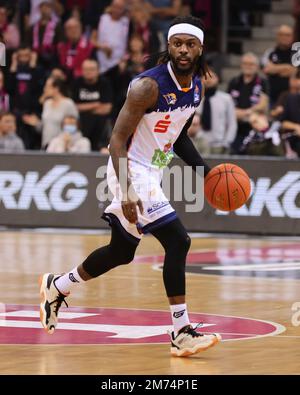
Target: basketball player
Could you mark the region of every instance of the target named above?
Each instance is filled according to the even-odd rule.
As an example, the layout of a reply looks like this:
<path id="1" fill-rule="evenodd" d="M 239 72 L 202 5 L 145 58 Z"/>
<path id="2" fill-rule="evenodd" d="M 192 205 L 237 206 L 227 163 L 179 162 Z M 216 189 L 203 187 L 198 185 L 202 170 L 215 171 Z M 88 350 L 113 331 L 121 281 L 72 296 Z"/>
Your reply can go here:
<path id="1" fill-rule="evenodd" d="M 110 142 L 110 157 L 108 163 L 107 176 L 108 184 L 114 195 L 113 201 L 106 209 L 102 218 L 108 221 L 111 227 L 111 239 L 109 244 L 92 252 L 82 264 L 64 275 L 44 274 L 40 279 L 40 289 L 42 300 L 40 307 L 42 324 L 48 333 L 52 334 L 57 324 L 59 308 L 72 289 L 91 279 L 95 278 L 114 268 L 131 262 L 143 234 L 150 233 L 159 240 L 165 251 L 163 278 L 166 291 L 169 301 L 174 331 L 170 332 L 171 342 L 171 354 L 175 356 L 188 356 L 204 350 L 216 344 L 221 338 L 219 334 L 200 335 L 190 324 L 185 298 L 185 263 L 190 244 L 190 239 L 184 227 L 161 189 L 162 170 L 173 159 L 173 151 L 195 170 L 197 166 L 203 166 L 205 176 L 210 170 L 197 151 L 187 134 L 195 109 L 199 106 L 203 92 L 200 77 L 209 72 L 202 56 L 204 37 L 203 27 L 200 20 L 190 16 L 176 18 L 170 28 L 168 35 L 168 49 L 160 60 L 159 65 L 137 76 L 130 85 L 126 101 L 118 116 Z M 120 159 L 125 160 L 126 166 L 120 165 Z M 145 189 L 145 182 L 152 186 Z"/>

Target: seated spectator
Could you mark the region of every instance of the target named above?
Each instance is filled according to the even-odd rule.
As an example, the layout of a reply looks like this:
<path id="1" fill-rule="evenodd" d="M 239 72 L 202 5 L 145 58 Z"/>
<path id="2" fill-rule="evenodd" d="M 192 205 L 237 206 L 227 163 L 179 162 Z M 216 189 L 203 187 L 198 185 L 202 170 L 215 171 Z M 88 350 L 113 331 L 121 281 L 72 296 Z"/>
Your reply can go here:
<path id="1" fill-rule="evenodd" d="M 276 103 L 270 113 L 273 118 L 280 118 L 280 117 L 283 113 L 286 102 L 289 95 L 290 94 L 300 94 L 300 73 L 298 72 L 297 74 L 290 77 L 289 82 L 289 90 L 286 91 L 281 93 Z"/>
<path id="2" fill-rule="evenodd" d="M 82 34 L 82 27 L 81 23 L 78 19 L 74 18 L 69 18 L 65 23 L 64 27 L 66 40 L 58 44 L 59 63 L 61 68 L 66 72 L 69 78 L 76 78 L 81 76 L 82 68 L 82 64 L 84 60 L 90 57 L 93 50 L 93 46 L 86 36 Z"/>
<path id="3" fill-rule="evenodd" d="M 198 113 L 195 113 L 190 127 L 188 130 L 188 136 L 190 137 L 194 144 L 197 150 L 202 154 L 209 154 L 210 150 L 210 148 L 207 139 L 203 138 L 203 131 L 201 130 L 200 117 Z"/>
<path id="4" fill-rule="evenodd" d="M 300 110 L 299 112 L 300 104 L 300 93 L 294 94 L 289 94 L 287 98 L 283 113 L 281 116 L 282 124 L 282 137 L 288 145 L 287 149 L 289 152 L 289 147 L 293 151 L 300 157 Z"/>
<path id="5" fill-rule="evenodd" d="M 93 31 L 92 36 L 92 41 L 97 49 L 97 55 L 98 61 L 101 67 L 101 74 L 104 74 L 110 81 L 114 92 L 117 92 L 120 83 L 120 79 L 118 67 L 119 63 L 126 53 L 129 30 L 129 19 L 125 13 L 126 9 L 124 0 L 113 0 L 106 13 L 103 14 L 100 18 L 97 31 Z"/>
<path id="6" fill-rule="evenodd" d="M 252 53 L 245 53 L 241 59 L 241 74 L 230 81 L 228 88 L 228 93 L 230 94 L 234 101 L 236 109 L 236 115 L 238 123 L 238 129 L 236 137 L 232 145 L 232 153 L 237 154 L 239 153 L 241 145 L 244 139 L 248 134 L 251 129 L 248 119 L 249 115 L 254 111 L 267 112 L 268 108 L 268 86 L 267 81 L 258 74 L 259 68 L 259 59 Z"/>
<path id="7" fill-rule="evenodd" d="M 173 19 L 179 15 L 182 3 L 182 0 L 147 0 L 148 4 L 148 9 L 151 15 L 155 26 L 157 30 L 161 32 L 167 38 L 168 31 L 171 23 Z"/>
<path id="8" fill-rule="evenodd" d="M 26 123 L 34 127 L 42 133 L 42 148 L 46 148 L 50 141 L 61 132 L 61 124 L 63 120 L 68 114 L 78 118 L 78 112 L 75 103 L 69 98 L 65 96 L 65 84 L 63 80 L 49 78 L 46 83 L 44 93 L 48 99 L 44 102 L 41 121 L 36 115 L 27 115 L 23 117 Z"/>
<path id="9" fill-rule="evenodd" d="M 53 3 L 48 0 L 41 2 L 39 6 L 40 10 L 40 19 L 34 25 L 30 30 L 28 36 L 28 42 L 32 49 L 38 53 L 38 62 L 46 71 L 48 75 L 51 69 L 56 65 L 57 61 L 57 46 L 58 42 L 62 40 L 62 30 L 59 22 L 57 18 L 53 18 Z"/>
<path id="10" fill-rule="evenodd" d="M 35 149 L 40 147 L 40 136 L 36 133 L 35 129 L 25 123 L 23 119 L 24 115 L 29 114 L 39 114 L 40 110 L 38 99 L 41 93 L 43 77 L 36 65 L 37 59 L 37 54 L 27 47 L 25 46 L 19 49 L 13 54 L 10 72 L 7 77 L 6 87 L 11 99 L 11 103 L 10 107 L 12 111 L 17 117 L 18 131 L 25 145 L 26 149 Z"/>
<path id="11" fill-rule="evenodd" d="M 18 28 L 14 23 L 9 23 L 8 20 L 8 13 L 6 8 L 0 5 L 0 33 L 1 33 L 3 37 L 3 41 L 7 49 L 9 50 L 18 48 L 20 44 L 20 36 Z"/>
<path id="12" fill-rule="evenodd" d="M 107 149 L 110 127 L 109 117 L 112 110 L 112 90 L 108 80 L 99 75 L 99 67 L 97 61 L 93 60 L 85 60 L 82 66 L 82 77 L 75 81 L 73 89 L 73 98 L 79 111 L 83 135 L 89 139 L 92 146 L 92 150 L 107 153 Z"/>
<path id="13" fill-rule="evenodd" d="M 0 122 L 0 152 L 8 152 L 6 153 L 20 152 L 24 151 L 24 145 L 21 139 L 17 136 L 16 131 L 17 130 L 16 123 L 16 117 L 12 113 L 6 112 L 1 115 Z"/>
<path id="14" fill-rule="evenodd" d="M 10 99 L 9 94 L 8 94 L 4 85 L 4 75 L 1 69 L 0 71 L 0 114 L 6 112 L 8 112 L 10 109 Z"/>
<path id="15" fill-rule="evenodd" d="M 279 121 L 272 122 L 270 123 L 266 114 L 257 112 L 253 112 L 249 117 L 249 121 L 252 129 L 250 131 L 247 137 L 244 139 L 241 151 L 247 155 L 281 156 L 284 155 L 284 152 L 279 132 L 280 126 L 281 126 Z"/>
<path id="16" fill-rule="evenodd" d="M 270 89 L 270 102 L 272 107 L 275 104 L 280 94 L 288 89 L 289 77 L 295 73 L 295 69 L 291 63 L 291 58 L 293 53 L 291 49 L 293 41 L 293 29 L 285 24 L 279 27 L 277 34 L 277 42 L 275 47 L 266 50 L 261 61 L 264 73 L 267 75 Z"/>
<path id="17" fill-rule="evenodd" d="M 211 154 L 228 154 L 230 150 L 230 147 L 236 136 L 237 130 L 237 123 L 235 113 L 235 108 L 234 103 L 230 95 L 218 89 L 219 78 L 215 72 L 210 71 L 211 76 L 204 80 L 205 92 L 205 96 L 200 105 L 199 111 L 201 122 L 201 126 L 203 133 L 203 139 L 207 140 L 208 146 L 209 144 Z"/>
<path id="18" fill-rule="evenodd" d="M 130 26 L 130 36 L 137 35 L 141 37 L 143 41 L 143 50 L 146 55 L 153 54 L 159 52 L 160 47 L 160 43 L 156 28 L 151 20 L 151 14 L 142 4 L 140 5 L 133 6 L 130 10 L 131 23 Z"/>
<path id="19" fill-rule="evenodd" d="M 47 152 L 52 153 L 87 153 L 91 151 L 91 146 L 90 142 L 87 138 L 83 137 L 81 132 L 78 127 L 78 119 L 73 116 L 67 116 L 63 119 L 62 126 L 62 132 L 51 140 L 47 148 Z"/>

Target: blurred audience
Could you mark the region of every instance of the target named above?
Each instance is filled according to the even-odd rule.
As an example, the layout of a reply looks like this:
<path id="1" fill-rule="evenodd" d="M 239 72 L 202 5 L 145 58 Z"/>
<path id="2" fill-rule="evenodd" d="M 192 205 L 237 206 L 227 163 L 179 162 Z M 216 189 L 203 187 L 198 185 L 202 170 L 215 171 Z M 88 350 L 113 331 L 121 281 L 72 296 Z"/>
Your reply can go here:
<path id="1" fill-rule="evenodd" d="M 0 5 L 0 32 L 3 38 L 3 41 L 5 45 L 7 50 L 17 49 L 19 47 L 20 43 L 20 36 L 18 28 L 14 23 L 8 21 L 8 13 L 7 8 L 1 5 L 1 2 Z"/>
<path id="2" fill-rule="evenodd" d="M 285 25 L 281 25 L 277 31 L 277 39 L 275 47 L 266 50 L 261 61 L 264 73 L 267 75 L 270 89 L 270 102 L 272 107 L 275 104 L 280 94 L 288 89 L 289 77 L 294 74 L 295 70 L 291 63 L 292 51 L 291 49 L 294 37 L 292 27 Z"/>
<path id="3" fill-rule="evenodd" d="M 27 30 L 31 27 L 33 26 L 40 20 L 41 16 L 41 9 L 40 7 L 41 3 L 45 3 L 45 2 L 53 4 L 52 18 L 57 19 L 61 16 L 63 11 L 63 7 L 60 1 L 61 0 L 23 0 L 25 4 L 24 5 L 24 16 L 25 20 L 24 21 L 25 29 Z"/>
<path id="4" fill-rule="evenodd" d="M 4 112 L 0 117 L 0 152 L 12 153 L 24 151 L 25 148 L 23 142 L 19 136 L 18 138 L 16 131 L 17 131 L 16 120 L 15 115 L 9 112 Z"/>
<path id="5" fill-rule="evenodd" d="M 69 79 L 76 78 L 81 76 L 82 68 L 82 64 L 85 59 L 89 58 L 92 54 L 93 46 L 87 36 L 83 34 L 81 22 L 77 19 L 73 17 L 67 20 L 64 25 L 65 41 L 58 43 L 58 49 L 59 63 L 61 68 L 65 71 Z"/>
<path id="6" fill-rule="evenodd" d="M 191 126 L 188 130 L 188 136 L 192 139 L 193 143 L 198 151 L 205 155 L 210 153 L 210 149 L 208 141 L 203 136 L 203 132 L 201 128 L 200 119 L 200 115 L 196 112 L 194 115 Z"/>
<path id="7" fill-rule="evenodd" d="M 45 70 L 46 74 L 50 73 L 52 68 L 57 64 L 57 45 L 62 39 L 62 29 L 58 19 L 53 17 L 53 3 L 50 1 L 44 1 L 39 4 L 40 18 L 30 29 L 27 35 L 27 40 L 28 44 L 38 55 L 38 62 Z"/>
<path id="8" fill-rule="evenodd" d="M 112 110 L 112 90 L 109 81 L 99 74 L 99 67 L 97 61 L 89 59 L 91 60 L 85 60 L 82 66 L 82 77 L 75 81 L 73 89 L 73 97 L 80 115 L 83 135 L 91 141 L 92 150 L 107 153 L 107 147 L 110 134 L 111 125 L 109 116 Z"/>
<path id="9" fill-rule="evenodd" d="M 228 93 L 230 94 L 234 101 L 236 109 L 236 115 L 238 123 L 238 129 L 236 137 L 232 144 L 232 153 L 236 154 L 240 153 L 241 146 L 244 139 L 248 134 L 251 128 L 249 121 L 249 115 L 254 111 L 268 112 L 268 85 L 266 79 L 260 76 L 258 72 L 259 70 L 259 61 L 256 55 L 252 53 L 245 53 L 241 59 L 241 74 L 230 81 L 228 88 Z"/>
<path id="10" fill-rule="evenodd" d="M 62 122 L 61 129 L 61 133 L 57 136 L 52 139 L 49 144 L 47 148 L 47 152 L 52 153 L 89 153 L 91 150 L 91 146 L 90 142 L 87 138 L 83 137 L 81 132 L 78 126 L 78 118 L 73 116 L 66 116 Z"/>
<path id="11" fill-rule="evenodd" d="M 218 90 L 219 78 L 215 72 L 211 70 L 210 72 L 211 76 L 203 80 L 205 88 L 205 96 L 200 105 L 199 111 L 201 122 L 201 128 L 204 140 L 207 140 L 207 144 L 209 147 L 209 153 L 214 154 L 228 154 L 230 151 L 230 147 L 236 136 L 237 130 L 237 123 L 235 113 L 235 107 L 232 98 L 229 94 Z"/>
<path id="12" fill-rule="evenodd" d="M 281 93 L 277 101 L 274 106 L 270 112 L 270 115 L 274 118 L 280 118 L 280 117 L 284 111 L 284 107 L 287 101 L 289 94 L 300 94 L 300 73 L 299 71 L 296 75 L 292 75 L 289 80 L 289 88 L 288 90 Z"/>
<path id="13" fill-rule="evenodd" d="M 36 128 L 40 132 L 42 133 L 42 148 L 47 148 L 49 142 L 61 132 L 61 124 L 64 118 L 68 115 L 78 118 L 78 111 L 75 104 L 72 99 L 66 97 L 65 88 L 65 84 L 63 80 L 59 79 L 48 78 L 44 90 L 44 94 L 47 98 L 44 103 L 41 119 L 40 119 L 35 115 L 27 115 L 23 117 L 24 122 Z"/>
<path id="14" fill-rule="evenodd" d="M 172 20 L 180 14 L 180 10 L 182 5 L 182 0 L 146 0 L 148 9 L 153 19 L 153 23 L 157 30 L 163 34 L 164 41 L 167 37 L 168 31 Z M 165 45 L 165 42 L 162 42 L 162 45 Z"/>
<path id="15" fill-rule="evenodd" d="M 94 31 L 92 37 L 92 41 L 97 49 L 97 55 L 98 61 L 101 66 L 101 73 L 106 73 L 116 71 L 119 63 L 125 54 L 126 50 L 129 30 L 129 19 L 126 13 L 126 2 L 123 0 L 113 0 L 111 4 L 107 10 L 100 18 L 97 31 Z"/>
<path id="16" fill-rule="evenodd" d="M 160 43 L 157 30 L 154 25 L 151 19 L 151 15 L 148 9 L 142 4 L 138 4 L 131 7 L 130 12 L 131 19 L 130 30 L 130 37 L 133 35 L 141 37 L 143 44 L 143 51 L 146 55 L 153 54 L 159 52 L 160 47 Z"/>
<path id="17" fill-rule="evenodd" d="M 282 137 L 287 143 L 293 152 L 294 151 L 300 158 L 300 110 L 299 112 L 300 106 L 300 92 L 288 95 L 284 108 L 284 110 L 281 116 L 282 124 Z"/>
<path id="18" fill-rule="evenodd" d="M 24 122 L 24 116 L 31 114 L 39 114 L 41 109 L 38 99 L 42 90 L 43 78 L 37 66 L 37 54 L 28 47 L 24 46 L 19 49 L 13 54 L 11 66 L 6 85 L 7 91 L 10 95 L 10 109 L 17 116 L 18 130 L 19 134 L 25 145 L 26 149 L 40 149 L 40 137 L 32 126 Z"/>
<path id="19" fill-rule="evenodd" d="M 0 114 L 6 112 L 8 112 L 10 109 L 10 97 L 5 87 L 4 80 L 4 75 L 1 69 L 0 72 Z"/>
<path id="20" fill-rule="evenodd" d="M 221 8 L 219 0 L 0 0 L 0 41 L 6 45 L 7 66 L 0 69 L 0 115 L 10 110 L 16 117 L 16 129 L 26 149 L 48 148 L 51 152 L 85 152 L 91 150 L 108 154 L 107 147 L 113 125 L 126 97 L 129 83 L 140 73 L 156 64 L 158 53 L 166 48 L 166 36 L 171 20 L 178 15 L 192 14 L 203 19 L 205 27 L 205 44 L 208 61 L 215 71 L 204 83 L 206 89 L 205 96 L 193 119 L 189 134 L 197 148 L 204 154 L 246 154 L 281 155 L 283 144 L 287 158 L 300 154 L 300 120 L 299 116 L 300 76 L 291 61 L 293 40 L 300 41 L 300 0 L 294 0 L 291 12 L 295 19 L 295 29 L 285 25 L 279 26 L 275 46 L 266 51 L 261 61 L 262 69 L 260 74 L 258 57 L 252 53 L 243 54 L 241 60 L 241 73 L 230 81 L 227 94 L 219 89 L 218 75 L 224 66 L 224 56 L 220 54 L 221 31 Z M 237 0 L 230 0 L 230 21 L 243 32 L 248 32 L 262 17 L 257 10 L 271 10 L 271 0 L 251 0 L 246 4 Z M 282 143 L 276 145 L 279 125 L 282 121 L 281 136 Z M 269 109 L 274 122 L 270 123 L 267 116 Z M 15 138 L 4 136 L 7 141 Z"/>
<path id="21" fill-rule="evenodd" d="M 284 151 L 279 132 L 281 126 L 279 121 L 269 122 L 267 115 L 265 113 L 261 113 L 257 111 L 253 111 L 249 117 L 249 122 L 251 126 L 251 129 L 247 137 L 243 140 L 241 151 L 247 155 L 279 156 L 284 155 Z"/>

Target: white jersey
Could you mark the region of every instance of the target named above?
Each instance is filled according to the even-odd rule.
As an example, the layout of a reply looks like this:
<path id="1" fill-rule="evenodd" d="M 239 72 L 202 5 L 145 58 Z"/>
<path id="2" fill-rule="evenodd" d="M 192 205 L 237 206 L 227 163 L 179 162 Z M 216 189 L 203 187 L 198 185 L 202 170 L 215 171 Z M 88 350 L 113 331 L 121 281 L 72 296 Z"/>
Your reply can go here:
<path id="1" fill-rule="evenodd" d="M 181 88 L 172 70 L 170 63 L 157 66 L 137 76 L 132 82 L 133 83 L 139 79 L 145 77 L 153 78 L 157 82 L 159 89 L 159 96 L 155 107 L 151 111 L 143 116 L 137 127 L 135 132 L 131 137 L 128 143 L 128 159 L 149 167 L 160 169 L 167 166 L 174 156 L 172 147 L 186 123 L 193 114 L 200 103 L 202 86 L 199 77 L 193 77 L 190 88 L 186 89 Z"/>

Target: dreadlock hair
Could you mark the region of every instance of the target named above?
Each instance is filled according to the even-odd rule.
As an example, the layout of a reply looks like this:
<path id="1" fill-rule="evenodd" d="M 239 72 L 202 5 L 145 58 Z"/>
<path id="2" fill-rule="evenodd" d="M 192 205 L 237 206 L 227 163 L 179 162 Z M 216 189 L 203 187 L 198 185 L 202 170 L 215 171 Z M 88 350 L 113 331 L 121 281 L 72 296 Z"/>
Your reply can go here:
<path id="1" fill-rule="evenodd" d="M 189 15 L 187 16 L 180 16 L 175 18 L 172 22 L 170 26 L 171 27 L 175 25 L 185 23 L 190 24 L 199 28 L 204 31 L 204 27 L 203 23 L 200 18 L 197 18 L 193 16 Z M 195 68 L 194 73 L 201 78 L 202 77 L 207 77 L 207 75 L 210 75 L 209 70 L 209 68 L 207 62 L 206 63 L 204 52 L 202 52 L 202 54 L 199 58 Z M 168 50 L 166 50 L 160 53 L 159 52 L 157 64 L 165 64 L 169 62 L 170 60 L 170 56 Z"/>

